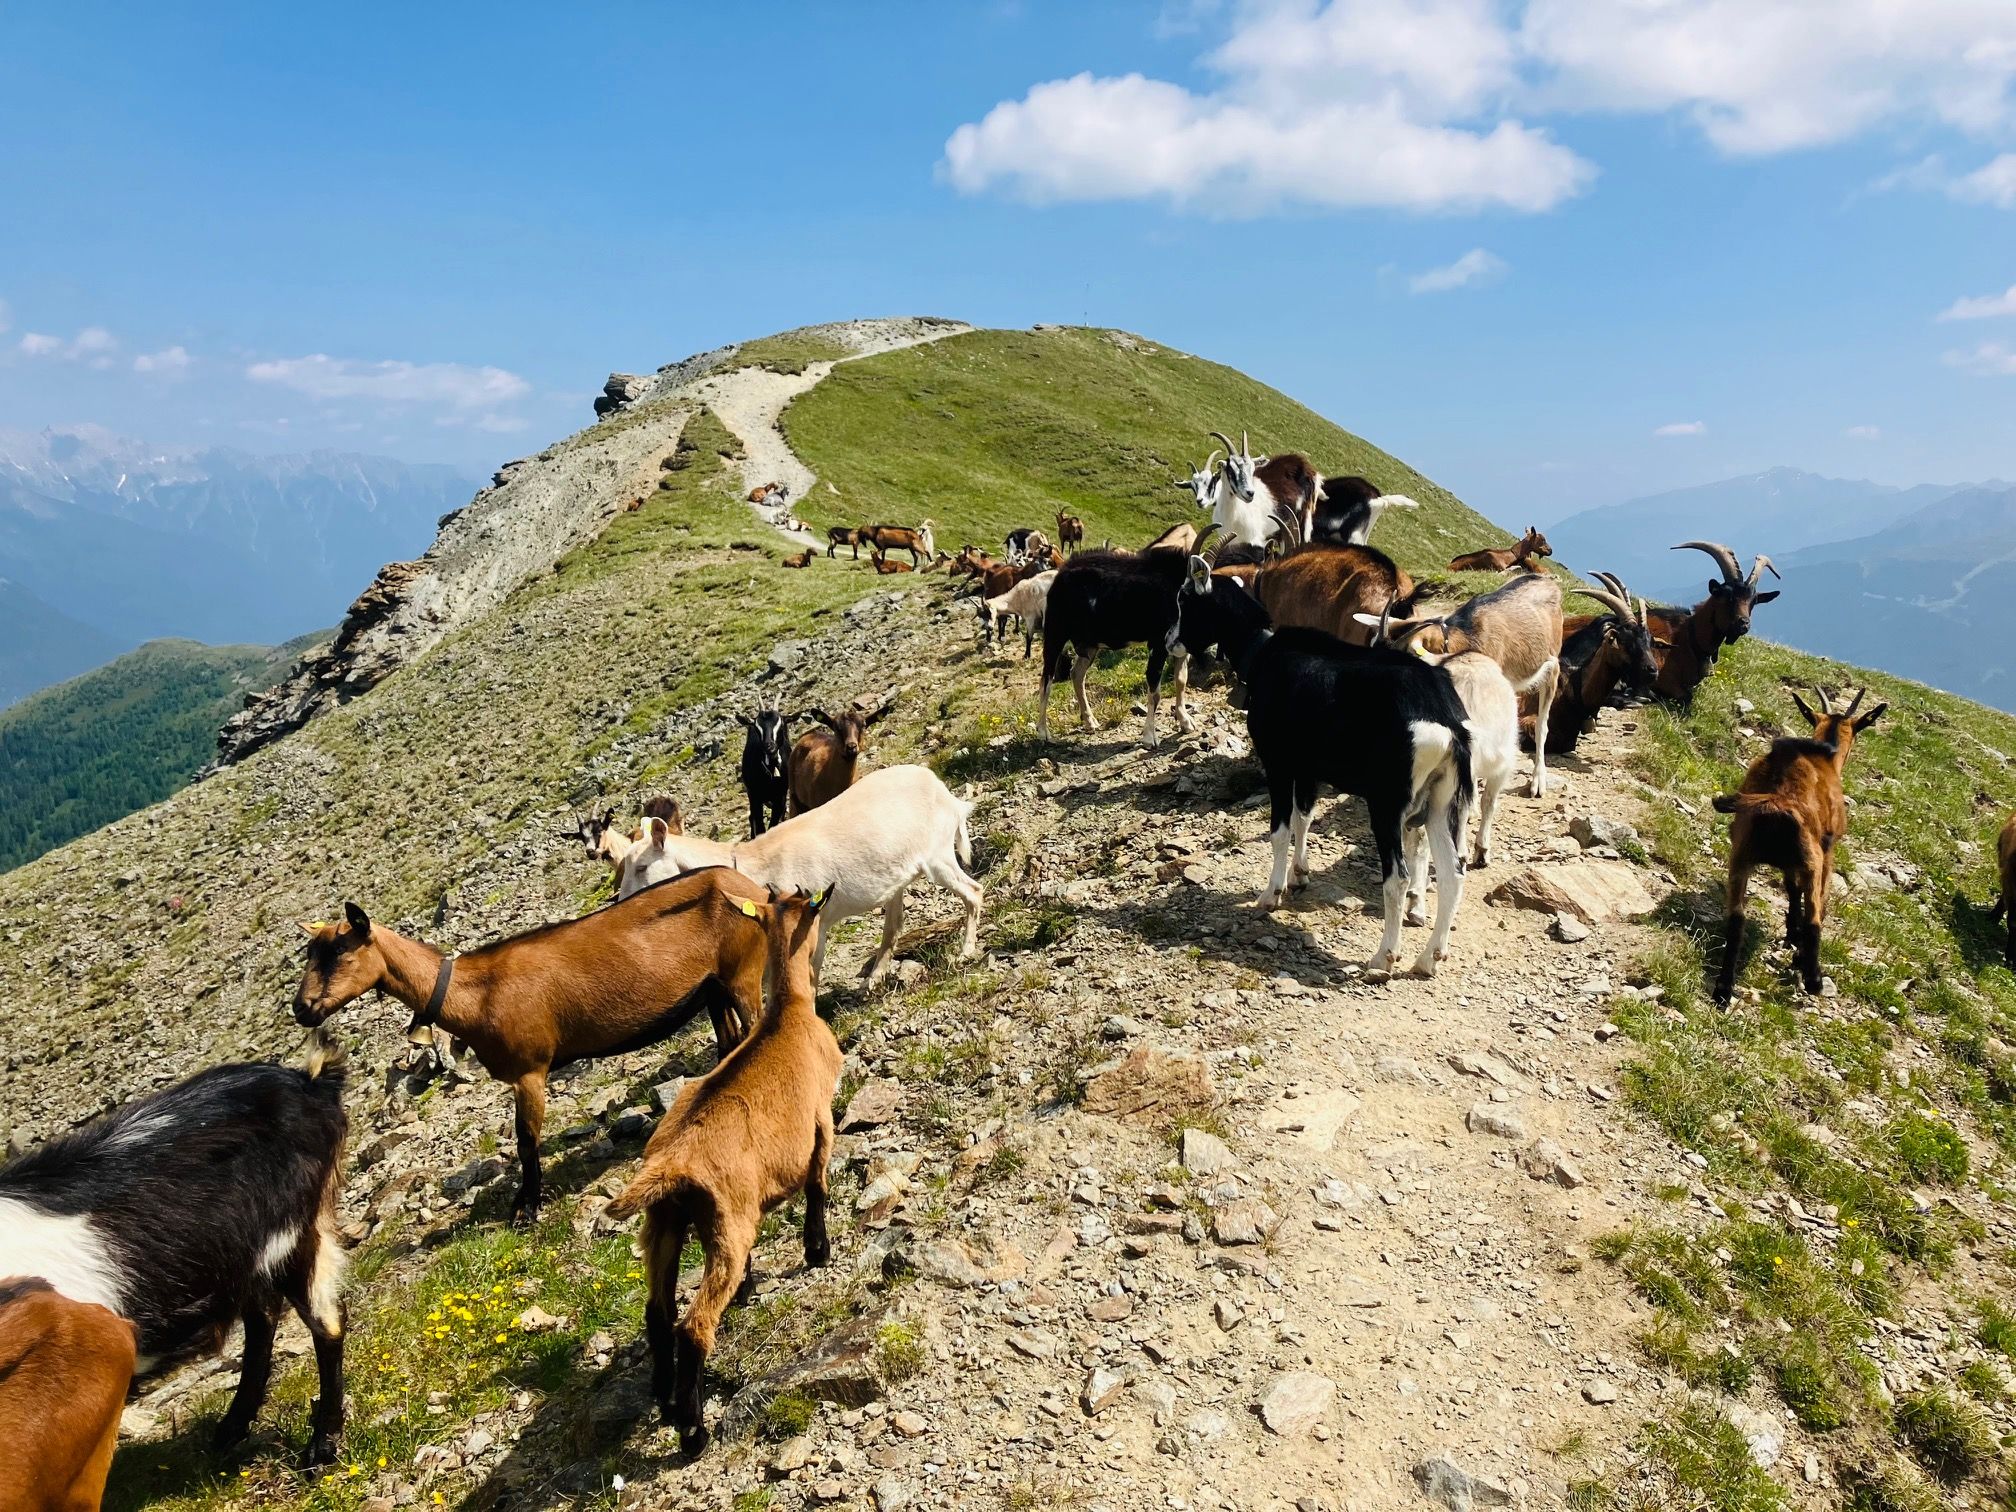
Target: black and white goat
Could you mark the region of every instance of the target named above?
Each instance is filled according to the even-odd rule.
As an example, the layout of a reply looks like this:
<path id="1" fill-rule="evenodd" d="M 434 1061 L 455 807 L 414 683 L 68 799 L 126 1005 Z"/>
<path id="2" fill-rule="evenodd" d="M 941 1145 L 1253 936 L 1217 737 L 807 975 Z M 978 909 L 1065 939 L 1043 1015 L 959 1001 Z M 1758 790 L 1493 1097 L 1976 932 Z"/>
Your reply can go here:
<path id="1" fill-rule="evenodd" d="M 1367 545 L 1371 531 L 1383 514 L 1394 508 L 1417 509 L 1419 503 L 1404 495 L 1383 493 L 1366 479 L 1356 476 L 1322 479 L 1312 522 L 1309 528 L 1309 539 L 1316 542 L 1344 545 Z"/>
<path id="2" fill-rule="evenodd" d="M 1222 443 L 1227 454 L 1221 462 L 1215 449 L 1203 467 L 1186 479 L 1174 479 L 1175 486 L 1190 492 L 1200 510 L 1210 510 L 1212 523 L 1222 534 L 1221 550 L 1237 542 L 1265 554 L 1276 542 L 1287 550 L 1308 538 L 1317 499 L 1323 489 L 1323 478 L 1307 457 L 1297 452 L 1272 456 L 1252 453 L 1245 432 L 1237 449 L 1225 434 L 1213 431 L 1211 437 Z"/>
<path id="3" fill-rule="evenodd" d="M 1184 579 L 1188 558 L 1182 550 L 1150 548 L 1137 555 L 1105 551 L 1078 552 L 1056 571 L 1048 593 L 1042 630 L 1045 653 L 1040 679 L 1038 736 L 1049 739 L 1048 711 L 1053 683 L 1068 669 L 1085 729 L 1099 729 L 1084 685 L 1087 672 L 1101 650 L 1147 645 L 1145 742 L 1151 749 L 1158 744 L 1159 687 L 1166 662 L 1175 661 L 1176 711 L 1181 730 L 1193 728 L 1185 703 L 1188 673 L 1188 654 L 1174 643 L 1178 591 Z"/>
<path id="4" fill-rule="evenodd" d="M 1318 630 L 1272 627 L 1256 598 L 1215 578 L 1203 558 L 1190 559 L 1170 644 L 1195 655 L 1219 648 L 1245 688 L 1248 729 L 1269 786 L 1274 859 L 1270 881 L 1257 898 L 1261 908 L 1277 907 L 1288 885 L 1306 882 L 1309 870 L 1307 841 L 1319 783 L 1364 797 L 1381 862 L 1383 933 L 1367 969 L 1387 972 L 1396 966 L 1409 873 L 1405 835 L 1410 825 L 1424 824 L 1439 883 L 1434 930 L 1414 963 L 1417 974 L 1432 975 L 1445 956 L 1464 881 L 1460 846 L 1474 794 L 1467 714 L 1448 671 L 1400 651 L 1357 647 Z"/>
<path id="5" fill-rule="evenodd" d="M 314 1339 L 319 1380 L 306 1459 L 312 1465 L 333 1459 L 342 1428 L 344 1315 L 338 1293 L 346 1259 L 336 1231 L 335 1208 L 347 1122 L 341 1103 L 344 1069 L 333 1051 L 316 1050 L 305 1070 L 266 1064 L 222 1065 L 125 1106 L 0 1166 L 0 1276 L 39 1277 L 74 1301 L 98 1304 L 134 1323 L 139 1338 L 136 1378 L 222 1350 L 233 1322 L 244 1324 L 243 1364 L 236 1394 L 214 1434 L 219 1448 L 242 1440 L 267 1395 L 276 1325 L 284 1306 L 294 1307 Z"/>
<path id="6" fill-rule="evenodd" d="M 789 716 L 767 707 L 754 715 L 736 715 L 746 734 L 739 771 L 749 806 L 750 835 L 752 839 L 785 819 L 789 785 L 787 763 L 790 749 Z"/>

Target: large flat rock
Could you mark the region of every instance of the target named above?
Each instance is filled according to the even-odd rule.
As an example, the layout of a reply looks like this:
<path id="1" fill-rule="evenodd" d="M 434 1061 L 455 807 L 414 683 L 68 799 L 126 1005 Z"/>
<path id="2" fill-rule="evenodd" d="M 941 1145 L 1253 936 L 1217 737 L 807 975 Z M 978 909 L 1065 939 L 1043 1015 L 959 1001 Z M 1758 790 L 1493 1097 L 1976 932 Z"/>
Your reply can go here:
<path id="1" fill-rule="evenodd" d="M 1591 925 L 1641 917 L 1653 911 L 1655 900 L 1645 885 L 1638 870 L 1626 863 L 1600 860 L 1588 860 L 1562 864 L 1533 865 L 1520 869 L 1488 893 L 1488 901 L 1521 908 L 1571 916 Z"/>

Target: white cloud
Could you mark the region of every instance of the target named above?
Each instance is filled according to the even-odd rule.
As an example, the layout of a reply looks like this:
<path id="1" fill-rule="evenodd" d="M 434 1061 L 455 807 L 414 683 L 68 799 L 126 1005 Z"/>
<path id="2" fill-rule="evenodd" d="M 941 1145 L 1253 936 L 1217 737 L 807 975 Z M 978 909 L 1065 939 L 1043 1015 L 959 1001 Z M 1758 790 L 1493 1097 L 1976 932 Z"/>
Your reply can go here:
<path id="1" fill-rule="evenodd" d="M 1655 428 L 1653 435 L 1657 437 L 1692 437 L 1706 434 L 1707 428 L 1705 422 L 1697 420 L 1684 422 L 1674 422 L 1661 425 Z"/>
<path id="2" fill-rule="evenodd" d="M 1878 426 L 1870 424 L 1857 424 L 1844 428 L 1843 436 L 1850 439 L 1871 441 L 1880 439 L 1882 433 Z"/>
<path id="3" fill-rule="evenodd" d="M 1227 10 L 1225 39 L 1200 61 L 1214 81 L 1199 88 L 1133 73 L 1048 80 L 957 128 L 946 142 L 940 172 L 961 193 L 1002 192 L 1033 202 L 1157 199 L 1220 216 L 1252 216 L 1280 207 L 1547 211 L 1586 189 L 1596 169 L 1533 120 L 1581 111 L 1685 116 L 1725 155 L 1760 155 L 1835 144 L 1885 126 L 1908 130 L 1931 123 L 1984 139 L 2016 131 L 2016 7 L 2007 0 L 1248 0 Z M 2016 206 L 2016 153 L 1949 184 L 1956 197 Z M 1178 24 L 1219 24 L 1217 6 L 1182 8 Z"/>
<path id="4" fill-rule="evenodd" d="M 1466 253 L 1451 264 L 1427 270 L 1410 278 L 1408 284 L 1410 292 L 1417 294 L 1449 291 L 1497 280 L 1508 270 L 1509 264 L 1486 249 L 1478 248 Z"/>
<path id="5" fill-rule="evenodd" d="M 116 339 L 103 327 L 90 325 L 68 340 L 50 334 L 33 332 L 25 333 L 17 345 L 18 352 L 30 357 L 54 357 L 62 360 L 83 362 L 95 368 L 104 369 L 113 365 L 113 354 L 119 345 Z"/>
<path id="6" fill-rule="evenodd" d="M 1960 298 L 1935 318 L 1940 321 L 1969 320 L 2016 316 L 2016 284 L 1999 294 Z"/>
<path id="7" fill-rule="evenodd" d="M 1998 342 L 1982 342 L 1971 350 L 1954 350 L 1944 353 L 1942 359 L 1947 365 L 1975 375 L 1993 377 L 2016 376 L 2016 350 Z"/>
<path id="8" fill-rule="evenodd" d="M 60 338 L 42 333 L 28 332 L 22 336 L 17 349 L 26 356 L 54 355 L 60 352 L 65 344 Z"/>
<path id="9" fill-rule="evenodd" d="M 472 366 L 454 363 L 415 363 L 393 360 L 373 362 L 334 358 L 320 353 L 302 357 L 255 362 L 244 371 L 250 381 L 280 386 L 321 400 L 359 399 L 389 406 L 439 409 L 464 417 L 514 401 L 530 392 L 530 385 L 518 375 L 494 366 Z"/>
<path id="10" fill-rule="evenodd" d="M 136 355 L 132 364 L 134 372 L 143 374 L 178 375 L 189 368 L 193 360 L 183 346 L 176 345 L 157 352 Z"/>

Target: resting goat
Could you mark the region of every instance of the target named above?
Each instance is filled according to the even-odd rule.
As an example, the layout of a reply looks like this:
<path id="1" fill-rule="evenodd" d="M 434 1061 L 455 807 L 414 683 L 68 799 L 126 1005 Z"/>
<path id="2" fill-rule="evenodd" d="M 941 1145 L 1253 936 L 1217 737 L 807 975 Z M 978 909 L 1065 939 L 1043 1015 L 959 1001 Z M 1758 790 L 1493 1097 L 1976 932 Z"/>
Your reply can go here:
<path id="1" fill-rule="evenodd" d="M 1657 653 L 1668 644 L 1653 634 L 1647 622 L 1642 598 L 1634 601 L 1620 580 L 1609 574 L 1596 573 L 1605 588 L 1585 590 L 1585 595 L 1599 600 L 1610 613 L 1582 618 L 1578 628 L 1567 628 L 1576 622 L 1565 622 L 1558 689 L 1550 714 L 1547 735 L 1548 755 L 1572 752 L 1619 686 L 1650 693 L 1659 673 Z M 1530 745 L 1533 733 L 1530 719 L 1522 726 L 1522 738 Z"/>
<path id="2" fill-rule="evenodd" d="M 1203 558 L 1192 558 L 1181 594 L 1175 640 L 1191 654 L 1219 648 L 1246 688 L 1247 725 L 1270 792 L 1274 869 L 1257 902 L 1264 910 L 1277 906 L 1291 880 L 1299 886 L 1309 874 L 1308 833 L 1320 783 L 1364 797 L 1381 862 L 1383 933 L 1367 969 L 1390 970 L 1397 966 L 1404 899 L 1410 882 L 1404 830 L 1411 823 L 1423 823 L 1439 879 L 1435 928 L 1414 964 L 1418 973 L 1431 976 L 1444 956 L 1463 888 L 1463 865 L 1459 848 L 1474 794 L 1468 717 L 1449 672 L 1400 651 L 1357 647 L 1315 630 L 1270 627 L 1264 610 L 1249 594 L 1216 581 Z"/>
<path id="3" fill-rule="evenodd" d="M 764 939 L 735 904 L 760 894 L 749 880 L 722 866 L 639 896 L 453 957 L 374 923 L 356 903 L 345 904 L 345 923 L 308 925 L 307 965 L 292 1006 L 297 1022 L 314 1027 L 374 988 L 406 1005 L 414 1013 L 410 1032 L 437 1025 L 469 1047 L 492 1077 L 514 1086 L 516 1141 L 523 1179 L 513 1215 L 526 1222 L 536 1218 L 543 1188 L 539 1152 L 550 1071 L 579 1060 L 640 1049 L 669 1037 L 705 1006 L 713 1021 L 718 1053 L 725 1056 L 760 1013 L 764 963 Z M 619 877 L 619 891 L 649 843 L 633 851 Z M 666 819 L 652 818 L 649 829 L 667 828 Z"/>
<path id="4" fill-rule="evenodd" d="M 1159 743 L 1158 716 L 1161 675 L 1172 656 L 1171 634 L 1177 619 L 1177 592 L 1185 576 L 1187 557 L 1180 551 L 1153 548 L 1137 556 L 1098 551 L 1075 554 L 1059 572 L 1050 589 L 1043 627 L 1044 658 L 1039 687 L 1038 737 L 1048 740 L 1051 685 L 1068 669 L 1085 729 L 1099 729 L 1085 687 L 1085 677 L 1100 650 L 1147 645 L 1145 742 L 1151 749 Z M 1177 646 L 1174 650 L 1177 719 L 1185 733 L 1193 727 L 1185 704 L 1189 654 Z"/>
<path id="5" fill-rule="evenodd" d="M 790 715 L 766 707 L 753 715 L 736 715 L 746 734 L 738 772 L 749 805 L 749 833 L 752 838 L 786 817 L 789 788 L 788 757 L 791 747 L 789 732 Z"/>
<path id="6" fill-rule="evenodd" d="M 906 551 L 910 554 L 912 568 L 935 556 L 933 532 L 934 521 L 925 518 L 916 528 L 885 525 L 864 526 L 857 532 L 859 545 L 869 545 L 877 558 L 892 551 Z"/>
<path id="7" fill-rule="evenodd" d="M 319 1378 L 305 1461 L 316 1465 L 333 1459 L 343 1427 L 343 1310 L 338 1296 L 345 1260 L 334 1217 L 347 1124 L 341 1101 L 344 1075 L 340 1056 L 318 1046 L 305 1070 L 260 1063 L 220 1066 L 127 1105 L 0 1167 L 0 1276 L 40 1277 L 73 1302 L 96 1304 L 131 1322 L 137 1335 L 136 1372 L 143 1377 L 222 1350 L 233 1323 L 243 1323 L 244 1343 L 238 1388 L 213 1436 L 225 1448 L 243 1439 L 267 1396 L 275 1328 L 284 1306 L 298 1312 L 313 1338 Z M 10 1439 L 0 1465 L 20 1450 Z"/>
<path id="8" fill-rule="evenodd" d="M 1461 554 L 1450 560 L 1449 571 L 1508 571 L 1519 568 L 1539 570 L 1532 566 L 1535 559 L 1550 557 L 1553 549 L 1537 527 L 1530 526 L 1513 547 L 1488 549 Z"/>
<path id="9" fill-rule="evenodd" d="M 1558 677 L 1562 632 L 1561 589 L 1552 576 L 1531 574 L 1475 598 L 1450 615 L 1424 621 L 1393 621 L 1392 630 L 1424 635 L 1423 648 L 1440 652 L 1481 651 L 1498 663 L 1516 692 L 1534 695 L 1535 757 L 1530 793 L 1535 797 L 1544 796 L 1546 785 L 1545 759 L 1550 713 Z M 1359 621 L 1377 627 L 1377 618 L 1360 614 Z"/>
<path id="10" fill-rule="evenodd" d="M 1308 539 L 1312 541 L 1338 545 L 1365 545 L 1373 528 L 1384 513 L 1394 508 L 1418 509 L 1418 503 L 1405 495 L 1381 493 L 1375 486 L 1360 476 L 1323 479 Z"/>
<path id="11" fill-rule="evenodd" d="M 2005 963 L 2016 972 L 2016 814 L 2012 814 L 1998 833 L 1996 847 L 1999 890 L 1997 900 L 1990 915 L 1991 921 L 2006 920 Z"/>
<path id="12" fill-rule="evenodd" d="M 781 565 L 788 569 L 803 569 L 809 567 L 814 555 L 814 548 L 808 547 L 800 552 L 783 557 Z"/>
<path id="13" fill-rule="evenodd" d="M 66 1298 L 39 1277 L 0 1278 L 0 1446 L 0 1508 L 10 1512 L 97 1512 L 116 1445 L 124 1401 L 136 1362 L 136 1329 L 104 1306 Z"/>
<path id="14" fill-rule="evenodd" d="M 1703 541 L 1689 541 L 1670 549 L 1702 551 L 1717 563 L 1722 578 L 1708 581 L 1708 596 L 1687 611 L 1660 607 L 1649 612 L 1652 627 L 1671 645 L 1663 657 L 1655 691 L 1659 697 L 1690 705 L 1696 688 L 1708 676 L 1722 648 L 1748 635 L 1753 607 L 1777 599 L 1780 590 L 1757 591 L 1756 584 L 1763 569 L 1779 575 L 1769 556 L 1758 555 L 1747 578 L 1740 573 L 1734 553 L 1727 545 Z"/>
<path id="15" fill-rule="evenodd" d="M 751 1036 L 707 1076 L 687 1082 L 649 1141 L 639 1174 L 604 1210 L 613 1220 L 646 1213 L 642 1243 L 647 1280 L 646 1332 L 652 1359 L 651 1391 L 665 1421 L 678 1429 L 683 1453 L 698 1453 L 708 1441 L 700 1384 L 722 1316 L 742 1285 L 763 1216 L 802 1190 L 805 1194 L 804 1251 L 807 1266 L 825 1266 L 831 1254 L 826 1225 L 828 1166 L 834 1139 L 833 1110 L 843 1059 L 833 1033 L 818 1016 L 813 958 L 824 898 L 771 891 L 767 903 L 745 905 L 768 933 L 773 983 L 768 1011 Z M 700 1242 L 705 1264 L 692 1304 L 682 1320 L 676 1310 L 681 1261 L 689 1234 Z"/>
<path id="16" fill-rule="evenodd" d="M 862 970 L 871 983 L 879 980 L 891 963 L 903 922 L 906 891 L 923 878 L 951 890 L 966 908 L 962 957 L 975 956 L 983 890 L 964 868 L 972 862 L 967 820 L 972 806 L 955 797 L 928 767 L 902 765 L 871 772 L 824 805 L 789 819 L 759 837 L 733 846 L 674 832 L 654 822 L 618 880 L 618 894 L 625 899 L 698 867 L 731 867 L 753 883 L 787 889 L 830 891 L 815 967 L 821 969 L 830 927 L 881 908 L 884 924 L 882 944 Z"/>
<path id="17" fill-rule="evenodd" d="M 854 784 L 869 726 L 883 718 L 887 708 L 864 710 L 857 702 L 835 717 L 815 708 L 807 716 L 822 728 L 807 729 L 792 746 L 789 758 L 789 812 L 794 815 L 817 808 Z"/>
<path id="18" fill-rule="evenodd" d="M 981 600 L 979 605 L 983 641 L 990 637 L 999 646 L 1007 618 L 1015 618 L 1021 626 L 1025 642 L 1025 661 L 1029 656 L 1034 637 L 1041 631 L 1044 622 L 1049 591 L 1057 575 L 1056 570 L 1046 570 L 1017 583 L 1002 595 Z"/>
<path id="19" fill-rule="evenodd" d="M 1756 867 L 1771 866 L 1782 871 L 1788 897 L 1786 936 L 1807 993 L 1818 994 L 1822 987 L 1818 951 L 1836 845 L 1846 832 L 1847 814 L 1840 776 L 1857 738 L 1885 712 L 1887 703 L 1854 717 L 1867 689 L 1858 691 L 1846 710 L 1836 715 L 1826 694 L 1818 691 L 1817 713 L 1793 693 L 1792 700 L 1813 728 L 1812 738 L 1781 737 L 1750 766 L 1737 793 L 1713 798 L 1715 810 L 1732 814 L 1724 955 L 1715 996 L 1725 1006 L 1731 999 L 1740 962 L 1749 879 Z"/>

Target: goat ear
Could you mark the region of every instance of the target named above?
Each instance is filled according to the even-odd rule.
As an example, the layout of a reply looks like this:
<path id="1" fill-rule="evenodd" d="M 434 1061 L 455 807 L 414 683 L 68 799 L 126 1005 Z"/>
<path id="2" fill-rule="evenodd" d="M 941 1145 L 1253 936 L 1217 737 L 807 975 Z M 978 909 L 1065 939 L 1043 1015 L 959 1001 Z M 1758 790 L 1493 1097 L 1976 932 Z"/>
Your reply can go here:
<path id="1" fill-rule="evenodd" d="M 314 937 L 319 935 L 322 929 L 327 926 L 321 923 L 306 921 L 300 921 L 300 927 L 308 937 Z"/>
<path id="2" fill-rule="evenodd" d="M 757 726 L 754 718 L 748 715 L 739 713 L 734 716 L 737 723 L 747 731 L 753 732 Z"/>
<path id="3" fill-rule="evenodd" d="M 1780 596 L 1781 590 L 1770 590 L 1758 593 L 1754 596 L 1753 603 L 1758 604 L 1768 603 Z"/>
<path id="4" fill-rule="evenodd" d="M 1877 706 L 1854 721 L 1853 727 L 1858 734 L 1867 729 L 1877 721 L 1880 716 L 1887 712 L 1887 702 Z"/>
<path id="5" fill-rule="evenodd" d="M 1673 643 L 1669 640 L 1654 636 L 1650 638 L 1653 648 L 1665 651 L 1672 650 Z"/>
<path id="6" fill-rule="evenodd" d="M 810 895 L 807 904 L 808 913 L 816 914 L 823 908 L 830 896 L 831 890 L 830 886 Z"/>
<path id="7" fill-rule="evenodd" d="M 371 931 L 371 920 L 364 910 L 355 902 L 345 902 L 345 916 L 352 933 L 360 939 L 369 939 Z"/>
<path id="8" fill-rule="evenodd" d="M 1382 626 L 1382 617 L 1363 612 L 1354 612 L 1353 619 L 1360 624 L 1376 630 Z"/>
<path id="9" fill-rule="evenodd" d="M 1727 587 L 1720 579 L 1712 579 L 1708 584 L 1710 598 L 1725 596 L 1728 591 Z"/>

